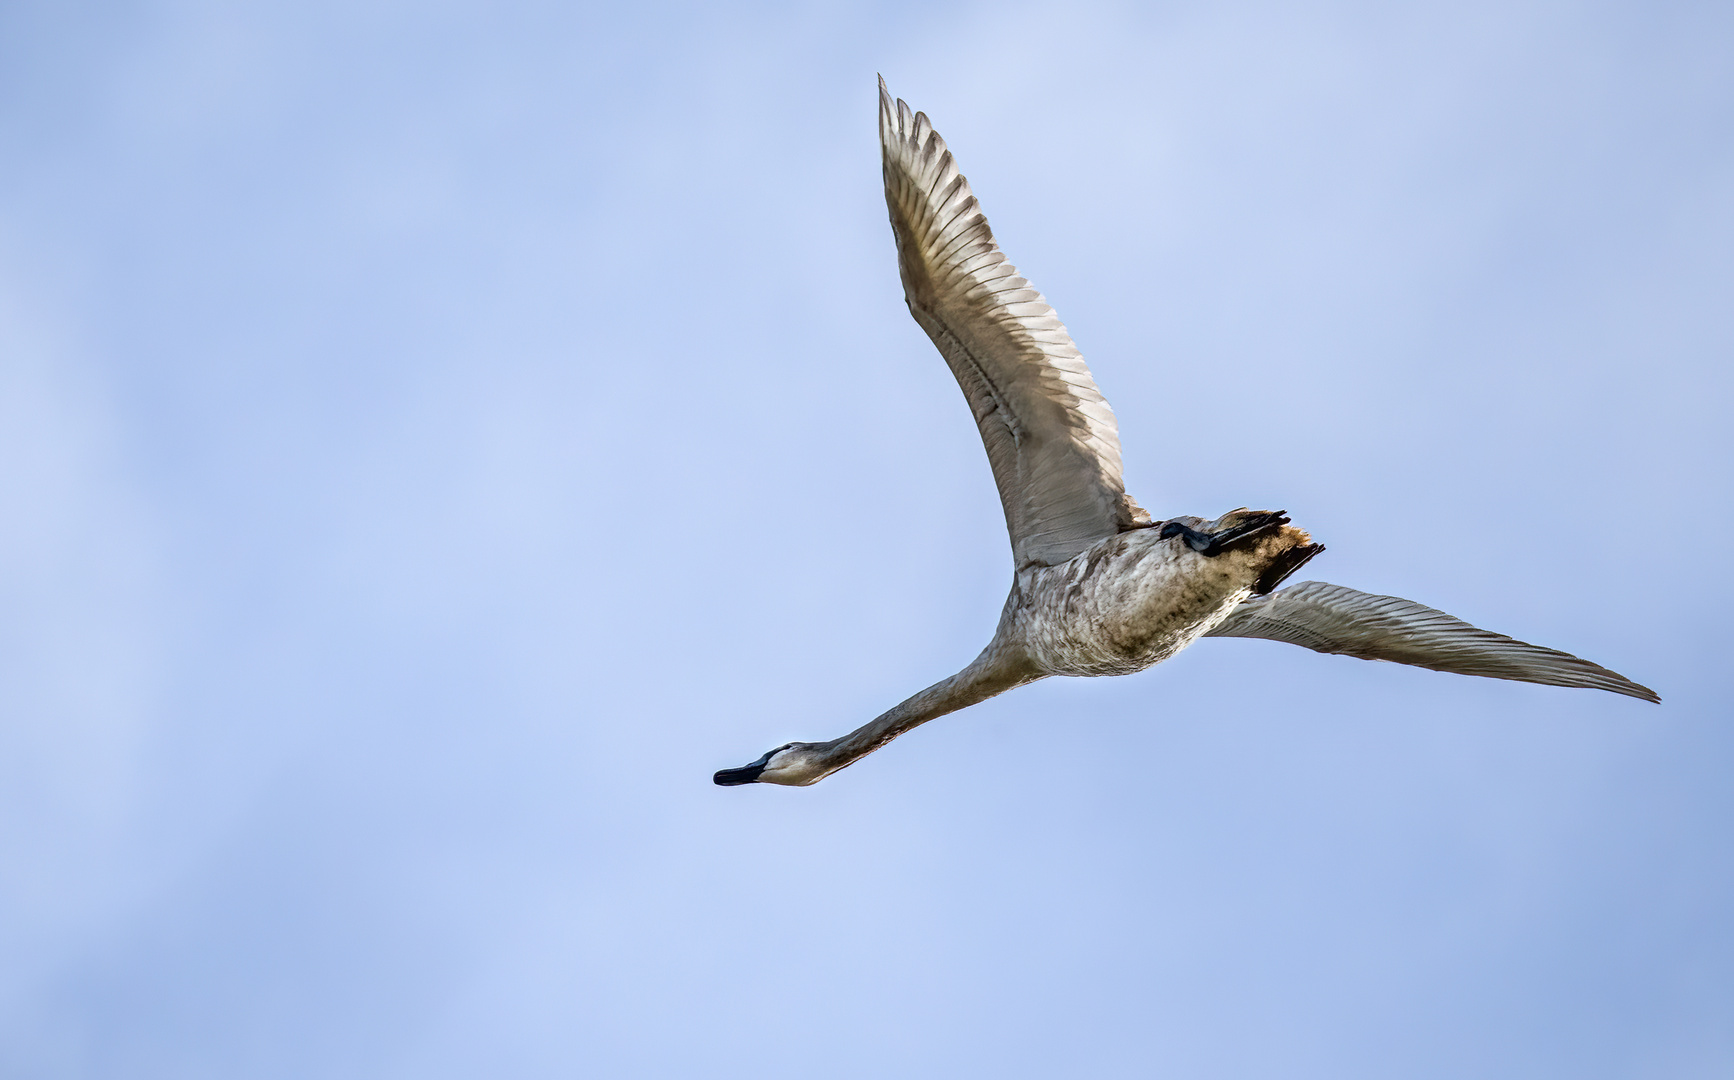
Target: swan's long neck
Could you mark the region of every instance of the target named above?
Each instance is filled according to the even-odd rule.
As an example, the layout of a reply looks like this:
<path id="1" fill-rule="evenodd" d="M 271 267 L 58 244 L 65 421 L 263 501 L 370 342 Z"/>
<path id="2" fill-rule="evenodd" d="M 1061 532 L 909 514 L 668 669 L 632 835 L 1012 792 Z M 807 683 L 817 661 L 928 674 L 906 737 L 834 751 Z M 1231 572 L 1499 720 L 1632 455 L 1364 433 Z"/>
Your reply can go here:
<path id="1" fill-rule="evenodd" d="M 917 726 L 1042 677 L 1017 648 L 1003 646 L 997 637 L 971 664 L 955 674 L 914 695 L 848 735 L 819 746 L 825 775 L 849 765 Z"/>

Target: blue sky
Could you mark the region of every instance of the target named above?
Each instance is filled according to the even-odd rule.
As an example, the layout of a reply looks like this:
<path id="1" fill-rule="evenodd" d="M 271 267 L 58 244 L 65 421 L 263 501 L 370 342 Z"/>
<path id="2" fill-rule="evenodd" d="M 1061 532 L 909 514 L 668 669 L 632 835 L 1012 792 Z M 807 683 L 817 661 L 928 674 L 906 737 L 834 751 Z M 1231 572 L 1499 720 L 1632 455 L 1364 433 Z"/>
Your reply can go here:
<path id="1" fill-rule="evenodd" d="M 1725 4 L 774 5 L 15 3 L 0 15 L 0 1074 L 40 1078 L 643 1076 L 1725 1077 L 1734 1067 L 1734 736 L 1728 728 L 1734 255 L 1734 18 Z M 716 789 L 708 776 L 786 740 L 835 737 L 971 659 L 991 631 L 1010 576 L 1004 527 L 980 443 L 950 374 L 903 309 L 877 171 L 874 72 L 946 134 L 1009 255 L 1060 311 L 1121 420 L 1129 489 L 1158 516 L 1280 505 L 1330 547 L 1303 575 L 1417 599 L 1493 629 L 1588 656 L 1661 691 L 1665 704 L 1367 664 L 1262 642 L 1209 641 L 1138 677 L 1043 682 L 930 725 L 813 789 Z"/>

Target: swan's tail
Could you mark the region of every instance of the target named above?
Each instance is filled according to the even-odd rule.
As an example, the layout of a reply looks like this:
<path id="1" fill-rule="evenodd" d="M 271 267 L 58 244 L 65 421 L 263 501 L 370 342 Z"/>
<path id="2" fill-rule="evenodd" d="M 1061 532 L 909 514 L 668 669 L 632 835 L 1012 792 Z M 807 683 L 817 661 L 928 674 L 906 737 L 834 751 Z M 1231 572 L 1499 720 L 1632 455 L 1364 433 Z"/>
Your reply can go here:
<path id="1" fill-rule="evenodd" d="M 1261 568 L 1253 589 L 1255 595 L 1266 595 L 1324 548 L 1314 543 L 1306 531 L 1290 525 L 1286 511 L 1254 511 L 1243 507 L 1226 513 L 1214 521 L 1197 528 L 1172 527 L 1175 534 L 1184 535 L 1188 544 L 1203 555 L 1212 556 L 1234 551 L 1247 551 Z M 1168 535 L 1171 526 L 1164 526 L 1164 535 Z"/>
<path id="2" fill-rule="evenodd" d="M 1292 537 L 1279 535 L 1279 539 L 1287 540 L 1291 544 L 1278 553 L 1260 574 L 1254 586 L 1254 595 L 1261 596 L 1268 594 L 1325 548 L 1322 544 L 1312 543 L 1309 534 L 1297 528 L 1284 528 L 1283 534 L 1293 534 Z"/>

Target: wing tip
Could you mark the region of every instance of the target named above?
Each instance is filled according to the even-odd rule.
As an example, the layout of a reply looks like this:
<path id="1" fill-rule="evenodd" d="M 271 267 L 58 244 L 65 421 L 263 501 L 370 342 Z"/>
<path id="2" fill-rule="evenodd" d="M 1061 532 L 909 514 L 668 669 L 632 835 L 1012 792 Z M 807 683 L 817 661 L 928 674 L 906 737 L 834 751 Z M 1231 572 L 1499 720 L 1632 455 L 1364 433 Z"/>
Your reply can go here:
<path id="1" fill-rule="evenodd" d="M 928 158 L 928 164 L 946 157 L 948 152 L 943 139 L 937 133 L 925 113 L 913 110 L 904 100 L 891 95 L 883 77 L 879 74 L 879 121 L 882 150 L 887 154 L 891 153 L 895 144 L 901 144 L 897 149 L 898 156 L 912 159 Z"/>
<path id="2" fill-rule="evenodd" d="M 878 77 L 879 103 L 879 125 L 882 148 L 888 149 L 895 131 L 894 120 L 896 109 L 883 76 L 881 73 Z"/>
<path id="3" fill-rule="evenodd" d="M 1661 701 L 1660 695 L 1651 689 L 1604 668 L 1599 670 L 1612 677 L 1589 681 L 1576 682 L 1568 685 L 1579 687 L 1606 691 L 1659 705 Z"/>
<path id="4" fill-rule="evenodd" d="M 1625 680 L 1626 685 L 1629 689 L 1622 688 L 1619 692 L 1635 698 L 1659 705 L 1662 701 L 1660 694 L 1648 687 L 1629 680 Z"/>
<path id="5" fill-rule="evenodd" d="M 889 151 L 895 141 L 909 141 L 917 118 L 925 120 L 924 116 L 918 113 L 912 115 L 910 107 L 901 99 L 892 96 L 881 73 L 878 77 L 880 130 L 882 149 Z"/>

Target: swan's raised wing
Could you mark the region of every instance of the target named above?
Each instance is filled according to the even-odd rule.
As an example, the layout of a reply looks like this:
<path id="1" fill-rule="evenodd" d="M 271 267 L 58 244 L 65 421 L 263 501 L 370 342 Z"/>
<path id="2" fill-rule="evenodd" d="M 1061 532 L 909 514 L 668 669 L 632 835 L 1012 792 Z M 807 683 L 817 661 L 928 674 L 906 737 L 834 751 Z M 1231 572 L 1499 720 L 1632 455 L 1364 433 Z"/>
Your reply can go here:
<path id="1" fill-rule="evenodd" d="M 1369 594 L 1323 582 L 1305 582 L 1268 595 L 1247 600 L 1205 636 L 1254 637 L 1286 642 L 1321 652 L 1388 661 L 1455 673 L 1560 686 L 1594 688 L 1657 702 L 1657 693 L 1601 666 L 1563 652 L 1536 646 L 1476 627 L 1444 613 L 1401 598 Z"/>
<path id="2" fill-rule="evenodd" d="M 1124 493 L 1117 428 L 1113 413 L 1056 313 L 1007 260 L 998 247 L 970 187 L 926 116 L 891 98 L 881 78 L 879 118 L 885 189 L 908 307 L 941 352 L 961 386 L 980 429 L 1002 501 L 1017 566 L 1061 563 L 1103 538 L 1151 518 Z"/>

